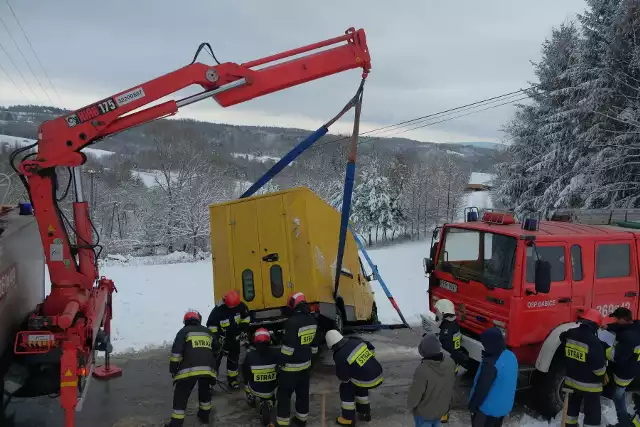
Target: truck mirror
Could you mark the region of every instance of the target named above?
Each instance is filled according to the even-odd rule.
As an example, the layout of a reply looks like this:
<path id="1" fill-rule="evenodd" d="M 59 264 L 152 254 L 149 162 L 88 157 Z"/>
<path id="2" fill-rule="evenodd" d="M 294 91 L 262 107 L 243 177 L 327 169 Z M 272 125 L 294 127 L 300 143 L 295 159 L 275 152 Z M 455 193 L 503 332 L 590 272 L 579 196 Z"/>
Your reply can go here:
<path id="1" fill-rule="evenodd" d="M 431 260 L 434 260 L 436 256 L 437 248 L 437 243 L 434 243 L 431 247 L 430 252 L 430 256 Z"/>
<path id="2" fill-rule="evenodd" d="M 435 228 L 432 233 L 432 238 L 433 240 L 437 240 L 439 236 L 439 228 Z"/>
<path id="3" fill-rule="evenodd" d="M 551 284 L 551 264 L 547 261 L 538 259 L 535 263 L 535 289 L 537 293 L 541 293 L 545 294 L 549 293 Z"/>
<path id="4" fill-rule="evenodd" d="M 423 265 L 425 274 L 429 274 L 433 271 L 434 267 L 434 263 L 432 259 L 433 258 L 424 258 L 423 261 Z"/>

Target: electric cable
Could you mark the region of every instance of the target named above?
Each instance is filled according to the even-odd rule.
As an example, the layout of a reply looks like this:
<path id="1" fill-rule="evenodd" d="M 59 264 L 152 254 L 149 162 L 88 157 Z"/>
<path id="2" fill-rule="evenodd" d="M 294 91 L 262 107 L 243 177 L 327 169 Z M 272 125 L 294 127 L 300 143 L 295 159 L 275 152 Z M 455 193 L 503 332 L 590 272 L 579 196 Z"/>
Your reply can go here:
<path id="1" fill-rule="evenodd" d="M 376 133 L 381 131 L 386 132 L 392 128 L 397 127 L 402 127 L 412 123 L 418 122 L 427 119 L 451 113 L 456 111 L 468 109 L 472 107 L 485 105 L 489 103 L 498 101 L 517 96 L 528 89 L 521 89 L 519 90 L 488 98 L 445 110 L 434 113 L 432 113 L 404 121 L 359 133 L 359 137 L 373 133 Z M 346 136 L 333 139 L 322 144 L 319 144 L 312 148 L 317 148 L 336 142 L 338 142 L 350 139 L 350 136 Z"/>
<path id="2" fill-rule="evenodd" d="M 27 100 L 29 99 L 22 90 L 16 83 L 11 76 L 7 71 L 2 65 L 0 62 L 0 69 L 8 78 L 11 82 L 25 99 Z"/>
<path id="3" fill-rule="evenodd" d="M 38 101 L 40 101 L 40 99 L 30 86 L 21 70 L 17 67 L 16 63 L 15 63 L 2 43 L 0 41 L 0 49 L 2 49 L 14 67 L 22 78 L 28 88 Z"/>
<path id="4" fill-rule="evenodd" d="M 52 88 L 56 96 L 60 102 L 62 101 L 56 89 L 48 75 L 41 61 L 24 29 L 21 24 L 21 23 L 10 4 L 8 0 L 7 1 L 7 5 L 11 12 L 18 25 L 32 52 L 36 58 L 44 74 Z"/>
<path id="5" fill-rule="evenodd" d="M 53 105 L 54 103 L 47 92 L 31 66 L 28 61 L 24 54 L 11 33 L 11 32 L 0 15 L 0 22 L 7 32 L 10 38 L 13 42 L 22 58 L 38 83 L 41 88 L 45 94 L 50 103 Z"/>

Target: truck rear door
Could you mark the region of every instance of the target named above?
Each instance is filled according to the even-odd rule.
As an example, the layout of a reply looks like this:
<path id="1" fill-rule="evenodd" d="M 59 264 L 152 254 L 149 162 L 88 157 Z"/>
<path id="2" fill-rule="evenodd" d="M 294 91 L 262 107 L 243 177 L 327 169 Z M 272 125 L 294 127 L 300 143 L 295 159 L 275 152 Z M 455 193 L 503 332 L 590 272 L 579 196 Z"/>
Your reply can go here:
<path id="1" fill-rule="evenodd" d="M 595 247 L 593 301 L 593 307 L 602 313 L 605 317 L 620 306 L 630 309 L 633 313 L 637 313 L 638 303 L 638 270 L 635 261 L 637 257 L 637 250 L 634 239 L 618 239 L 595 242 Z"/>
<path id="2" fill-rule="evenodd" d="M 233 259 L 234 281 L 232 288 L 237 289 L 250 310 L 260 309 L 264 308 L 263 294 L 262 290 L 263 284 L 258 235 L 257 201 L 247 201 L 242 203 L 231 204 L 231 239 Z"/>
<path id="3" fill-rule="evenodd" d="M 256 200 L 258 213 L 257 217 L 259 229 L 259 261 L 263 280 L 262 297 L 264 308 L 271 308 L 285 306 L 289 295 L 294 291 L 291 283 L 288 248 L 287 243 L 286 212 L 282 195 L 262 198 Z"/>

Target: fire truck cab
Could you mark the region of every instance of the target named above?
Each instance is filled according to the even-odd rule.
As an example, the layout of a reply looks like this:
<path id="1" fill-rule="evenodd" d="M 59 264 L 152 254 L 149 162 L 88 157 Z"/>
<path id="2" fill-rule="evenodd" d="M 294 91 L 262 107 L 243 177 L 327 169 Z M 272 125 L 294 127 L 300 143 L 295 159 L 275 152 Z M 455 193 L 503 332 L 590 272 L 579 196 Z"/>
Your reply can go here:
<path id="1" fill-rule="evenodd" d="M 620 306 L 629 308 L 637 320 L 639 311 L 638 302 L 640 258 L 640 221 L 640 210 L 600 211 L 560 211 L 543 221 L 539 218 L 527 218 L 520 222 L 509 212 L 486 211 L 480 216 L 477 210 L 469 209 L 465 216 L 465 222 L 446 224 L 434 230 L 430 257 L 424 260 L 425 273 L 429 276 L 429 310 L 440 299 L 446 298 L 454 303 L 463 335 L 462 344 L 471 359 L 480 362 L 482 347 L 477 338 L 486 328 L 495 327 L 501 329 L 508 347 L 516 354 L 520 366 L 522 387 L 534 387 L 539 411 L 544 415 L 555 416 L 562 408 L 562 389 L 564 373 L 559 349 L 559 333 L 577 326 L 576 320 L 581 313 L 590 308 L 598 309 L 609 323 L 613 320 L 606 316 Z M 438 330 L 432 316 L 422 314 L 422 327 L 427 331 Z"/>

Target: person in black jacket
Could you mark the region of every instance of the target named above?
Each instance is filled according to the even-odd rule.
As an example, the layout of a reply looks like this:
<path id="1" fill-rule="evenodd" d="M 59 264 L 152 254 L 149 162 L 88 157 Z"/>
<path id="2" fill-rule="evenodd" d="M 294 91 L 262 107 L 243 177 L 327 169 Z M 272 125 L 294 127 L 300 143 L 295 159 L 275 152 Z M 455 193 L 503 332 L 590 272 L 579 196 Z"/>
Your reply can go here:
<path id="1" fill-rule="evenodd" d="M 176 335 L 172 348 L 170 358 L 170 372 L 174 381 L 173 409 L 171 420 L 165 427 L 181 427 L 184 421 L 185 411 L 189 397 L 196 383 L 198 384 L 199 405 L 198 418 L 204 423 L 208 423 L 212 406 L 211 401 L 211 389 L 216 377 L 214 366 L 217 349 L 214 337 L 208 329 L 201 325 L 202 317 L 197 311 L 188 311 L 183 318 L 184 326 Z"/>
<path id="2" fill-rule="evenodd" d="M 278 384 L 277 364 L 280 358 L 280 352 L 275 348 L 269 346 L 271 338 L 269 331 L 264 328 L 260 328 L 255 331 L 253 341 L 255 348 L 248 351 L 243 364 L 243 376 L 245 384 L 245 391 L 248 404 L 252 407 L 256 407 L 257 403 L 260 409 L 261 419 L 264 425 L 274 426 L 275 416 L 273 409 L 275 402 L 275 394 Z"/>
<path id="3" fill-rule="evenodd" d="M 231 290 L 225 294 L 221 304 L 214 307 L 209 316 L 206 325 L 209 329 L 216 337 L 222 349 L 216 360 L 216 371 L 218 371 L 224 354 L 226 354 L 227 360 L 227 380 L 230 387 L 236 389 L 240 387 L 238 380 L 238 366 L 240 354 L 240 337 L 242 333 L 246 333 L 250 323 L 250 316 L 248 308 L 245 303 L 241 301 L 239 293 L 235 290 Z"/>
<path id="4" fill-rule="evenodd" d="M 614 390 L 612 398 L 615 405 L 619 425 L 630 425 L 631 418 L 627 411 L 626 398 L 626 389 L 633 381 L 638 372 L 640 353 L 640 331 L 638 322 L 634 322 L 632 313 L 628 308 L 619 307 L 608 316 L 616 319 L 616 322 L 608 326 L 607 330 L 615 334 L 615 341 L 611 347 L 606 348 L 606 357 L 611 363 L 611 370 L 613 374 Z"/>
<path id="5" fill-rule="evenodd" d="M 290 422 L 290 402 L 292 394 L 296 395 L 294 423 L 300 426 L 305 426 L 307 421 L 309 406 L 310 371 L 312 355 L 318 352 L 317 319 L 310 311 L 303 293 L 299 292 L 292 295 L 288 300 L 288 307 L 293 311 L 293 315 L 284 324 L 284 334 L 282 339 L 279 382 L 279 386 L 277 394 L 277 426 L 288 426 Z"/>
<path id="6" fill-rule="evenodd" d="M 341 401 L 342 415 L 336 419 L 337 424 L 347 426 L 355 424 L 355 413 L 357 412 L 361 420 L 368 421 L 372 420 L 368 395 L 370 389 L 378 387 L 383 381 L 383 371 L 382 367 L 375 357 L 375 347 L 369 342 L 357 337 L 344 338 L 337 330 L 329 330 L 325 338 L 327 345 L 333 352 L 333 357 L 336 368 L 336 375 L 341 382 L 339 390 Z"/>
<path id="7" fill-rule="evenodd" d="M 584 402 L 584 426 L 599 426 L 601 422 L 601 414 L 600 397 L 602 393 L 606 370 L 605 352 L 601 342 L 597 337 L 597 333 L 602 321 L 601 313 L 594 309 L 588 309 L 579 320 L 579 326 L 568 330 L 560 334 L 566 371 L 565 385 L 574 390 L 569 397 L 567 415 L 567 425 L 577 425 L 581 406 Z"/>

